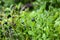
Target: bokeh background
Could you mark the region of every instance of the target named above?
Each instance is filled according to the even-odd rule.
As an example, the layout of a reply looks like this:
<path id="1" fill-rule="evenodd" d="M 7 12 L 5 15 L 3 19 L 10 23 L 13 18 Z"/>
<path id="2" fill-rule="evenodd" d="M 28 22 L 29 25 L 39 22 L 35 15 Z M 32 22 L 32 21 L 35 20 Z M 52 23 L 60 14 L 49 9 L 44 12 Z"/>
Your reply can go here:
<path id="1" fill-rule="evenodd" d="M 60 0 L 0 0 L 0 40 L 60 40 Z"/>

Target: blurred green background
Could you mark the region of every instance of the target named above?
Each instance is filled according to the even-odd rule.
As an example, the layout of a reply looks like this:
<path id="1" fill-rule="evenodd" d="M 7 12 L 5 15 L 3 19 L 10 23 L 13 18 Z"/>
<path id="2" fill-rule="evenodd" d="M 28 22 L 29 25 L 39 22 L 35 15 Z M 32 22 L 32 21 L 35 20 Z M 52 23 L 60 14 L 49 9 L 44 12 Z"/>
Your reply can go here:
<path id="1" fill-rule="evenodd" d="M 60 0 L 0 0 L 0 40 L 60 40 Z"/>

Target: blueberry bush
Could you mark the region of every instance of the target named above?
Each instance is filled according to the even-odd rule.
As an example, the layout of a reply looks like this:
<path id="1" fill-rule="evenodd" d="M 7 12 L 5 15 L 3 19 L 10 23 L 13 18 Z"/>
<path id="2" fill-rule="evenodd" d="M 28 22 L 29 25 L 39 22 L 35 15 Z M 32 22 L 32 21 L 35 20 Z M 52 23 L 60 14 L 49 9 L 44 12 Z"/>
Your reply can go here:
<path id="1" fill-rule="evenodd" d="M 0 0 L 0 40 L 60 40 L 60 0 L 32 0 L 34 1 L 30 0 L 31 1 L 27 0 Z"/>

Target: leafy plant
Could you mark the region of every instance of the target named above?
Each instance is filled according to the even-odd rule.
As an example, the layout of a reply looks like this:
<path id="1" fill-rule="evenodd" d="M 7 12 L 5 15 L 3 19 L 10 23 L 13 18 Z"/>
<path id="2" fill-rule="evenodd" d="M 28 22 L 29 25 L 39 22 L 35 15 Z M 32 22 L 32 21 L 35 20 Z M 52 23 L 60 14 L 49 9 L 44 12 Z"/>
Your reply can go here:
<path id="1" fill-rule="evenodd" d="M 19 7 L 23 4 L 20 3 L 15 5 L 13 4 L 13 0 L 9 0 L 7 1 L 5 0 L 5 6 L 1 6 L 0 17 L 0 40 L 60 40 L 60 8 L 59 7 L 57 8 L 58 7 L 53 7 L 52 4 L 53 4 L 55 0 L 37 0 L 31 4 L 35 5 L 34 6 L 34 9 L 31 11 L 29 11 L 29 8 L 25 9 L 25 11 L 23 11 L 19 10 Z M 51 2 L 50 3 L 47 7 L 47 2 Z M 45 9 L 48 7 L 48 10 Z M 7 5 L 9 6 L 6 6 Z M 38 6 L 35 6 L 36 5 Z"/>

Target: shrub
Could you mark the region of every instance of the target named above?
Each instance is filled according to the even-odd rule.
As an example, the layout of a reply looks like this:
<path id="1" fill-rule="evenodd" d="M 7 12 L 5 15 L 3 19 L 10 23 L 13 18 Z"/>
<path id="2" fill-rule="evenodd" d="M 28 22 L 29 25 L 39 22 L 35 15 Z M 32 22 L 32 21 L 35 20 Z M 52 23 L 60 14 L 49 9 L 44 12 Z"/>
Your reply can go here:
<path id="1" fill-rule="evenodd" d="M 50 1 L 46 0 L 45 1 L 41 0 L 37 0 L 31 4 L 35 5 L 34 6 L 34 9 L 31 11 L 30 12 L 28 8 L 26 9 L 24 10 L 26 11 L 23 11 L 19 10 L 19 7 L 23 4 L 17 4 L 14 6 L 13 7 L 11 10 L 11 5 L 13 4 L 10 4 L 10 7 L 2 6 L 1 5 L 1 10 L 3 11 L 0 11 L 1 15 L 0 13 L 0 40 L 60 40 L 60 8 L 58 7 L 59 8 L 55 7 L 51 6 L 53 5 L 50 5 L 54 3 L 54 1 Z M 47 2 L 49 2 L 51 3 L 47 6 L 46 7 Z M 48 10 L 45 9 L 48 7 Z M 36 5 L 38 6 L 35 6 Z"/>

